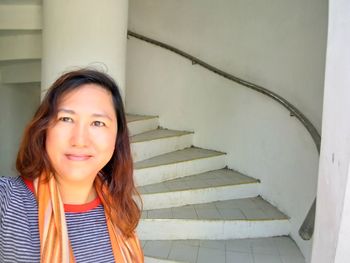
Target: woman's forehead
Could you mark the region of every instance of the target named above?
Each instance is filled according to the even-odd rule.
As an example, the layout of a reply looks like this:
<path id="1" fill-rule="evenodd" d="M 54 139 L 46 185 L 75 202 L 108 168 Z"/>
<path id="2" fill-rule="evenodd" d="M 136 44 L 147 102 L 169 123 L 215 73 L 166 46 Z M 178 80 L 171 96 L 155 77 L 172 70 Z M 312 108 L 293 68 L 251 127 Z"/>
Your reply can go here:
<path id="1" fill-rule="evenodd" d="M 111 92 L 105 88 L 99 85 L 95 84 L 84 84 L 67 92 L 60 97 L 57 104 L 57 112 L 61 110 L 72 111 L 78 113 L 82 111 L 87 112 L 93 112 L 97 114 L 104 113 L 115 113 L 115 109 Z"/>

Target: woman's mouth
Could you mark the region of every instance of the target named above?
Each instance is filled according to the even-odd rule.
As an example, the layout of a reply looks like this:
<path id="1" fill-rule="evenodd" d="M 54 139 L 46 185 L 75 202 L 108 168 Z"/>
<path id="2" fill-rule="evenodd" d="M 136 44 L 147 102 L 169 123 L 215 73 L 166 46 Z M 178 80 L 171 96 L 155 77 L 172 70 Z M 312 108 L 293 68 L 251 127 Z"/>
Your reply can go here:
<path id="1" fill-rule="evenodd" d="M 66 154 L 67 159 L 73 161 L 85 161 L 91 158 L 92 157 L 91 155 L 81 154 Z"/>

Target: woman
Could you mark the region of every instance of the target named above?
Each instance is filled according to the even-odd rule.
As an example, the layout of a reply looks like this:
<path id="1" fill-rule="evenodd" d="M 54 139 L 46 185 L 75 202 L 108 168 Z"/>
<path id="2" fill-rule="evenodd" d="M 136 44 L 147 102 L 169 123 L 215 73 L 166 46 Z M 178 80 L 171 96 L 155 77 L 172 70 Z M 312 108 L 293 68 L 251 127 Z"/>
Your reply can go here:
<path id="1" fill-rule="evenodd" d="M 115 82 L 105 74 L 93 70 L 83 69 L 64 74 L 52 86 L 46 94 L 33 119 L 26 128 L 17 158 L 16 167 L 20 175 L 16 178 L 0 178 L 0 262 L 48 262 L 53 263 L 84 262 L 143 262 L 143 254 L 138 240 L 134 232 L 140 217 L 140 210 L 133 198 L 138 195 L 133 180 L 133 168 L 126 122 L 122 100 Z"/>

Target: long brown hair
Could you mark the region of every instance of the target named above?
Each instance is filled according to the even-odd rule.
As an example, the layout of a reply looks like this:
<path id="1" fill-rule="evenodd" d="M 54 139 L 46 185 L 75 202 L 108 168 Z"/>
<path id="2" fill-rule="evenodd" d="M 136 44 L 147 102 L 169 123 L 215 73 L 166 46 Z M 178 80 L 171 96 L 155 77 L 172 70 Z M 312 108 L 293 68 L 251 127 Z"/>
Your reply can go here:
<path id="1" fill-rule="evenodd" d="M 58 78 L 49 89 L 31 121 L 26 127 L 16 160 L 16 167 L 20 175 L 27 179 L 33 180 L 44 173 L 49 174 L 54 172 L 54 169 L 50 163 L 45 144 L 46 140 L 46 133 L 51 121 L 57 116 L 57 108 L 59 101 L 62 96 L 84 84 L 96 84 L 107 90 L 111 93 L 117 118 L 118 129 L 114 152 L 110 160 L 102 169 L 100 173 L 105 185 L 108 186 L 110 198 L 105 198 L 110 207 L 104 207 L 115 223 L 126 236 L 130 236 L 135 229 L 140 218 L 140 209 L 132 197 L 140 197 L 136 189 L 133 178 L 133 163 L 132 159 L 126 119 L 122 99 L 120 95 L 118 87 L 112 78 L 101 72 L 90 69 L 81 69 L 75 71 L 69 72 Z"/>

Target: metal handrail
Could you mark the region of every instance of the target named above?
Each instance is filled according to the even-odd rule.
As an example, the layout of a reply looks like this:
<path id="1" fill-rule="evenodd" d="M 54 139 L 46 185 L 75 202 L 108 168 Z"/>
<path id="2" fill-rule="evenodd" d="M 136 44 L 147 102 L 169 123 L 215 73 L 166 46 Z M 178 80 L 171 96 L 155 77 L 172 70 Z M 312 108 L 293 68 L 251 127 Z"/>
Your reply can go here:
<path id="1" fill-rule="evenodd" d="M 263 94 L 273 99 L 279 103 L 286 108 L 290 112 L 290 116 L 295 116 L 303 125 L 307 130 L 311 136 L 314 142 L 319 154 L 320 152 L 321 137 L 317 130 L 308 118 L 303 114 L 293 105 L 288 101 L 279 95 L 263 87 L 234 76 L 219 69 L 187 53 L 167 44 L 161 42 L 139 34 L 129 30 L 128 31 L 127 35 L 147 42 L 166 49 L 171 51 L 177 54 L 190 60 L 193 65 L 197 64 L 225 78 L 233 81 L 239 84 L 254 90 Z M 314 226 L 316 199 L 315 199 L 299 231 L 300 236 L 304 239 L 308 240 L 312 237 Z"/>

